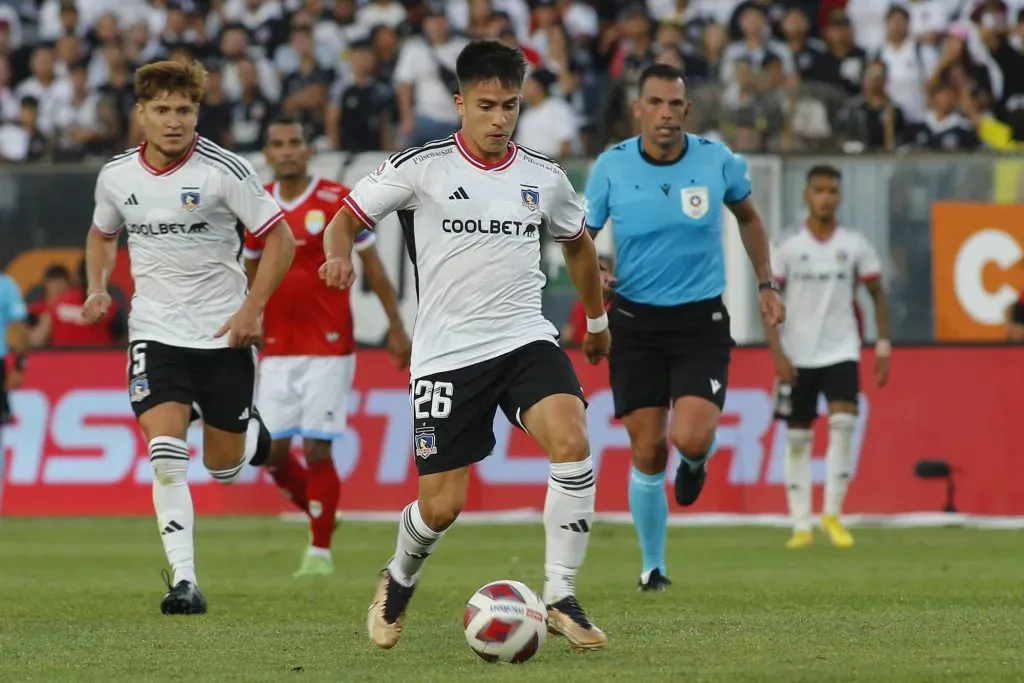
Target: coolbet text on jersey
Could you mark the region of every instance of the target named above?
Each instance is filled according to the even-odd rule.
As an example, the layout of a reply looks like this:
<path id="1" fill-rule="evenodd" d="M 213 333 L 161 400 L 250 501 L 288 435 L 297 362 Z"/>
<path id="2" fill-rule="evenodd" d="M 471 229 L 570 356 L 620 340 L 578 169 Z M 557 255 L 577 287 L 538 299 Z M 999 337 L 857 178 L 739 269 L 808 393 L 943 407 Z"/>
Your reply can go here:
<path id="1" fill-rule="evenodd" d="M 861 339 L 855 306 L 856 287 L 859 283 L 881 277 L 881 264 L 876 251 L 862 234 L 839 225 L 826 243 L 818 240 L 805 225 L 798 230 L 784 238 L 771 251 L 772 269 L 776 279 L 785 285 L 785 302 L 789 312 L 781 332 L 781 345 L 795 367 L 806 368 L 825 367 L 846 361 L 859 361 L 861 349 Z"/>
<path id="2" fill-rule="evenodd" d="M 114 157 L 101 170 L 96 183 L 93 229 L 112 237 L 125 228 L 135 289 L 129 317 L 129 341 L 146 340 L 179 347 L 205 349 L 228 347 L 228 334 L 216 339 L 212 335 L 241 307 L 247 292 L 246 276 L 240 261 L 245 227 L 256 237 L 262 236 L 284 217 L 280 207 L 266 191 L 249 162 L 197 135 L 187 153 L 169 167 L 157 170 L 144 159 L 145 144 Z"/>
<path id="3" fill-rule="evenodd" d="M 746 161 L 722 144 L 687 133 L 685 153 L 676 162 L 660 163 L 643 154 L 641 137 L 629 139 L 600 154 L 589 177 L 585 194 L 586 222 L 589 229 L 600 231 L 610 217 L 617 256 L 616 273 L 618 294 L 631 302 L 666 307 L 720 297 L 725 289 L 724 255 L 722 245 L 722 203 L 739 203 L 751 194 L 751 183 Z"/>
<path id="4" fill-rule="evenodd" d="M 349 188 L 324 178 L 314 177 L 303 194 L 291 202 L 282 200 L 277 182 L 269 184 L 265 187 L 283 209 L 285 218 L 295 237 L 296 247 L 292 264 L 264 311 L 264 338 L 262 352 L 263 356 L 317 356 L 348 355 L 355 352 L 354 329 L 349 290 L 334 290 L 327 288 L 319 278 L 318 269 L 324 262 L 323 231 L 330 220 L 343 205 L 343 198 L 349 194 Z M 249 232 L 245 241 L 245 256 L 250 259 L 259 258 L 265 241 Z M 373 232 L 364 231 L 355 239 L 355 249 L 359 251 L 375 244 Z"/>
<path id="5" fill-rule="evenodd" d="M 349 210 L 369 229 L 382 217 L 397 210 L 415 270 L 418 304 L 412 354 L 412 378 L 463 368 L 507 353 L 536 341 L 556 342 L 557 330 L 542 315 L 542 289 L 546 280 L 541 268 L 540 229 L 547 229 L 557 242 L 577 239 L 584 233 L 583 210 L 564 171 L 550 159 L 513 143 L 506 158 L 494 165 L 472 156 L 459 134 L 393 155 L 375 172 L 359 181 L 344 201 Z"/>

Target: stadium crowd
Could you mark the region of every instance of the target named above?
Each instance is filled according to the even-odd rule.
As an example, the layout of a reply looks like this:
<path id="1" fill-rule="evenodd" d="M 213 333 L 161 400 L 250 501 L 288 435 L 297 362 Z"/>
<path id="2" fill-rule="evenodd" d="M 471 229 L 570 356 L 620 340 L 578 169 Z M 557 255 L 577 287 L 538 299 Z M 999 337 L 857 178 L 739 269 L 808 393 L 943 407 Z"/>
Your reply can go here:
<path id="1" fill-rule="evenodd" d="M 517 137 L 525 144 L 553 156 L 592 155 L 635 132 L 630 110 L 640 71 L 655 60 L 684 68 L 694 102 L 689 129 L 724 139 L 741 152 L 893 150 L 904 146 L 946 151 L 1024 145 L 1024 0 L 649 0 L 633 4 L 614 0 L 452 0 L 436 4 L 415 0 L 116 0 L 0 0 L 0 156 L 7 162 L 101 158 L 137 142 L 139 135 L 131 115 L 133 69 L 148 61 L 164 57 L 201 60 L 211 72 L 200 121 L 202 135 L 239 152 L 258 151 L 266 123 L 278 112 L 300 117 L 320 148 L 355 152 L 400 148 L 449 134 L 458 124 L 452 101 L 455 56 L 469 38 L 491 37 L 522 47 L 532 67 Z"/>

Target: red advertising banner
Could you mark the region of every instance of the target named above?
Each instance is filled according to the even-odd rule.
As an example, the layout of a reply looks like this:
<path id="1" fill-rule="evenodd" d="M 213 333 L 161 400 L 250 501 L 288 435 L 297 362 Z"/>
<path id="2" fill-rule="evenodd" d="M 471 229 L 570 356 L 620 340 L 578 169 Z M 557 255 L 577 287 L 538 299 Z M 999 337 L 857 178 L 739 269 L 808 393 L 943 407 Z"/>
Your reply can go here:
<path id="1" fill-rule="evenodd" d="M 944 459 L 955 468 L 956 502 L 960 512 L 983 515 L 1024 515 L 1024 499 L 1018 483 L 1024 479 L 1024 460 L 1020 456 L 1020 426 L 1024 411 L 1024 347 L 898 348 L 894 356 L 892 384 L 881 391 L 871 386 L 867 356 L 863 376 L 865 391 L 855 442 L 855 475 L 846 506 L 851 513 L 889 514 L 940 510 L 944 501 L 944 482 L 914 479 L 913 466 L 920 459 Z M 12 395 L 16 422 L 4 430 L 5 467 L 2 512 L 8 515 L 151 515 L 151 472 L 143 439 L 133 419 L 125 385 L 125 359 L 122 352 L 39 352 L 30 363 L 25 388 Z M 721 446 L 701 499 L 687 513 L 785 513 L 783 478 L 786 430 L 772 419 L 771 363 L 764 349 L 736 349 L 731 369 L 728 397 L 719 434 Z M 393 369 L 382 351 L 360 352 L 351 404 L 351 434 L 335 443 L 334 457 L 343 481 L 342 509 L 350 511 L 398 511 L 417 494 L 406 376 Z M 528 436 L 510 427 L 498 411 L 496 452 L 476 467 L 467 511 L 542 510 L 548 471 L 547 459 Z M 588 414 L 592 449 L 599 475 L 598 512 L 627 512 L 628 439 L 623 425 L 614 419 L 606 366 L 592 367 L 573 357 L 590 403 Z M 261 469 L 249 468 L 240 481 L 229 487 L 214 483 L 198 461 L 189 471 L 197 511 L 203 514 L 275 514 L 291 508 Z M 823 479 L 826 424 L 821 419 L 816 429 L 814 476 L 819 486 Z M 188 438 L 197 456 L 201 456 L 201 430 L 195 428 Z"/>

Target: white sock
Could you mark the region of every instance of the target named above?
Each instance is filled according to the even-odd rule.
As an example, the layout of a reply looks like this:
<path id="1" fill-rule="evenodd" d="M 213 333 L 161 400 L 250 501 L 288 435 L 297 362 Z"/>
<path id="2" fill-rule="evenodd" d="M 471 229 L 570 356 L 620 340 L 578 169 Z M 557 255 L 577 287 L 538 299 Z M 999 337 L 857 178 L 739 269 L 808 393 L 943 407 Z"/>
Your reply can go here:
<path id="1" fill-rule="evenodd" d="M 792 429 L 787 430 L 787 453 L 784 470 L 787 502 L 795 531 L 811 532 L 812 484 L 812 476 L 810 452 L 812 443 L 812 432 L 807 429 Z"/>
<path id="2" fill-rule="evenodd" d="M 158 527 L 168 561 L 173 571 L 173 584 L 186 580 L 196 584 L 193 537 L 194 519 L 193 503 L 187 481 L 189 461 L 188 447 L 185 441 L 173 437 L 161 436 L 150 440 L 149 447 L 150 460 L 155 474 L 152 488 L 154 508 L 157 516 Z"/>
<path id="3" fill-rule="evenodd" d="M 227 484 L 234 483 L 241 475 L 245 468 L 256 454 L 260 425 L 258 419 L 252 418 L 248 423 L 244 446 L 242 459 L 235 465 L 229 468 L 221 470 L 216 470 L 207 468 L 211 476 L 220 483 Z"/>
<path id="4" fill-rule="evenodd" d="M 444 535 L 445 531 L 436 532 L 429 528 L 423 520 L 419 508 L 418 501 L 413 501 L 403 510 L 395 553 L 388 565 L 388 569 L 394 579 L 406 587 L 412 587 L 418 580 L 421 569 L 435 543 Z"/>
<path id="5" fill-rule="evenodd" d="M 837 516 L 841 513 L 851 474 L 851 463 L 853 435 L 856 423 L 856 416 L 848 413 L 836 413 L 829 416 L 829 442 L 826 454 L 826 475 L 823 514 L 827 516 Z"/>
<path id="6" fill-rule="evenodd" d="M 591 456 L 580 462 L 552 463 L 551 467 L 543 517 L 546 538 L 543 598 L 548 605 L 575 594 L 575 577 L 584 560 L 586 554 L 595 507 L 595 482 Z"/>

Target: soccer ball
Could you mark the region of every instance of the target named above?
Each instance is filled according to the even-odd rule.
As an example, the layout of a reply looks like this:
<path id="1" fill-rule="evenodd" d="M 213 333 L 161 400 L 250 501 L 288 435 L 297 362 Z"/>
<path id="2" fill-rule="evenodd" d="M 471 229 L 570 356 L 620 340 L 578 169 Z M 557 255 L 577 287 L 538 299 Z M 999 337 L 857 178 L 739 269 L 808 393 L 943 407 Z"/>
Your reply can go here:
<path id="1" fill-rule="evenodd" d="M 546 606 L 538 595 L 523 583 L 511 580 L 502 580 L 490 583 L 480 588 L 469 600 L 464 611 L 464 627 L 466 639 L 471 649 L 485 661 L 496 662 L 523 663 L 536 654 L 545 640 L 547 633 Z"/>

